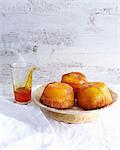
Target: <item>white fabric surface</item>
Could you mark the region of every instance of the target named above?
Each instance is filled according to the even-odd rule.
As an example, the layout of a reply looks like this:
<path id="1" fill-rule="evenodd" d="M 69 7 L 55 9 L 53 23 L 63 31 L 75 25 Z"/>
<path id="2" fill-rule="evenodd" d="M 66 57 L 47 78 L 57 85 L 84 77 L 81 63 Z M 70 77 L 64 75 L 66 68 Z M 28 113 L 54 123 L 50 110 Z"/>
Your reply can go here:
<path id="1" fill-rule="evenodd" d="M 13 103 L 13 100 L 7 97 L 0 96 L 0 150 L 19 150 L 23 149 L 36 150 L 88 150 L 118 150 L 120 147 L 120 141 L 119 143 L 120 135 L 120 104 L 118 103 L 115 108 L 109 111 L 108 113 L 104 114 L 95 121 L 87 123 L 77 124 L 67 124 L 58 122 L 44 116 L 44 115 L 38 107 L 32 103 L 28 105 L 21 105 Z M 117 88 L 118 94 L 119 92 L 120 86 L 113 86 L 115 91 Z"/>

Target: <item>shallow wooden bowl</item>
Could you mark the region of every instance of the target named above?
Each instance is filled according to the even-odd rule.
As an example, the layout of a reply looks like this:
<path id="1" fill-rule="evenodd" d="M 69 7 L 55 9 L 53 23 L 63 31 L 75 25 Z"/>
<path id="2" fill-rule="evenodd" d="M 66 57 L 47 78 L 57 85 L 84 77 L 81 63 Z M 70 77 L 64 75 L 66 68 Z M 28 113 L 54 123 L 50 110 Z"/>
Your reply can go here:
<path id="1" fill-rule="evenodd" d="M 69 123 L 81 123 L 91 121 L 96 119 L 100 113 L 112 108 L 116 102 L 117 100 L 117 94 L 113 91 L 110 89 L 110 91 L 113 101 L 113 103 L 105 107 L 98 109 L 92 110 L 88 110 L 86 111 L 81 108 L 77 107 L 74 107 L 70 109 L 62 110 L 57 109 L 49 107 L 44 105 L 40 102 L 40 98 L 42 94 L 45 87 L 46 86 L 41 86 L 37 88 L 33 93 L 32 100 L 33 98 L 34 103 L 38 105 L 45 114 L 46 115 L 50 117 L 55 120 L 62 122 Z"/>

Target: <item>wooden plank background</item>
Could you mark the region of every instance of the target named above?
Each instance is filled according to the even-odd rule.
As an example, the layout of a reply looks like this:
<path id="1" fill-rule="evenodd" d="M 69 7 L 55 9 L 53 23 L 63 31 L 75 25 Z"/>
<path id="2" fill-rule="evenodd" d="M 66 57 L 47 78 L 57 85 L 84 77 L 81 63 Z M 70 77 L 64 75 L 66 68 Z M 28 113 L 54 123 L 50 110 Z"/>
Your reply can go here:
<path id="1" fill-rule="evenodd" d="M 87 1 L 79 0 L 11 0 L 0 0 L 0 82 L 6 81 L 9 75 L 8 70 L 9 64 L 14 62 L 20 60 L 20 58 L 24 59 L 28 62 L 30 62 L 42 67 L 55 65 L 57 67 L 52 67 L 53 71 L 61 66 L 74 66 L 79 68 L 80 65 L 87 66 L 93 66 L 112 67 L 117 68 L 119 73 L 120 61 L 120 7 L 120 2 L 117 0 L 85 0 Z"/>
<path id="2" fill-rule="evenodd" d="M 66 52 L 66 48 L 67 47 L 77 47 L 71 51 L 67 51 L 67 52 L 78 53 L 105 53 L 109 51 L 108 53 L 119 52 L 120 40 L 120 29 L 119 25 L 120 21 L 120 12 L 119 5 L 118 1 L 98 1 L 94 0 L 90 1 L 82 2 L 82 0 L 12 0 L 14 1 L 6 0 L 0 0 L 0 55 L 10 55 L 12 50 L 19 52 L 28 53 L 32 51 L 40 51 L 41 53 Z M 43 46 L 50 46 L 50 49 L 42 50 Z"/>

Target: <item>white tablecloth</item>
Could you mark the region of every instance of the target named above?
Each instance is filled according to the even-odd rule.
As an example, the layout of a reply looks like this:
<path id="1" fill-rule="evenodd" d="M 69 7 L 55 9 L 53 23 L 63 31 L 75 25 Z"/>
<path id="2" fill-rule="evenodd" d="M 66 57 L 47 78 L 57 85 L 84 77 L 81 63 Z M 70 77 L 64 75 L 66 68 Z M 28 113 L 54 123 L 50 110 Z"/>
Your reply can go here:
<path id="1" fill-rule="evenodd" d="M 79 124 L 69 124 L 61 123 L 45 117 L 38 106 L 34 105 L 34 103 L 30 103 L 29 105 L 23 105 L 15 104 L 11 98 L 6 96 L 0 96 L 0 150 L 25 150 L 23 149 L 32 150 L 87 150 L 118 150 L 120 147 L 120 106 L 118 102 L 115 108 L 109 111 L 108 113 L 104 114 L 96 120 L 92 122 Z M 111 86 L 119 93 L 120 86 Z M 119 101 L 119 97 L 118 100 Z"/>

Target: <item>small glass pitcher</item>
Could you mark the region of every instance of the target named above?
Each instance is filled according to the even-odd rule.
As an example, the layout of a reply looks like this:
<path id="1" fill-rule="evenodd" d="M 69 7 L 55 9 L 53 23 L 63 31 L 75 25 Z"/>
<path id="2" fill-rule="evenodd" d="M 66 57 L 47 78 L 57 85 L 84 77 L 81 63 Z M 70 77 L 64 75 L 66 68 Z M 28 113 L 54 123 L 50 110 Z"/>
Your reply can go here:
<path id="1" fill-rule="evenodd" d="M 14 93 L 15 99 L 14 103 L 15 101 L 15 103 L 24 104 L 29 104 L 27 103 L 31 102 L 31 98 L 32 82 L 32 75 L 34 70 L 36 70 L 36 67 L 32 65 L 27 65 L 23 63 L 24 64 L 20 63 L 15 63 L 11 65 L 12 79 Z"/>

